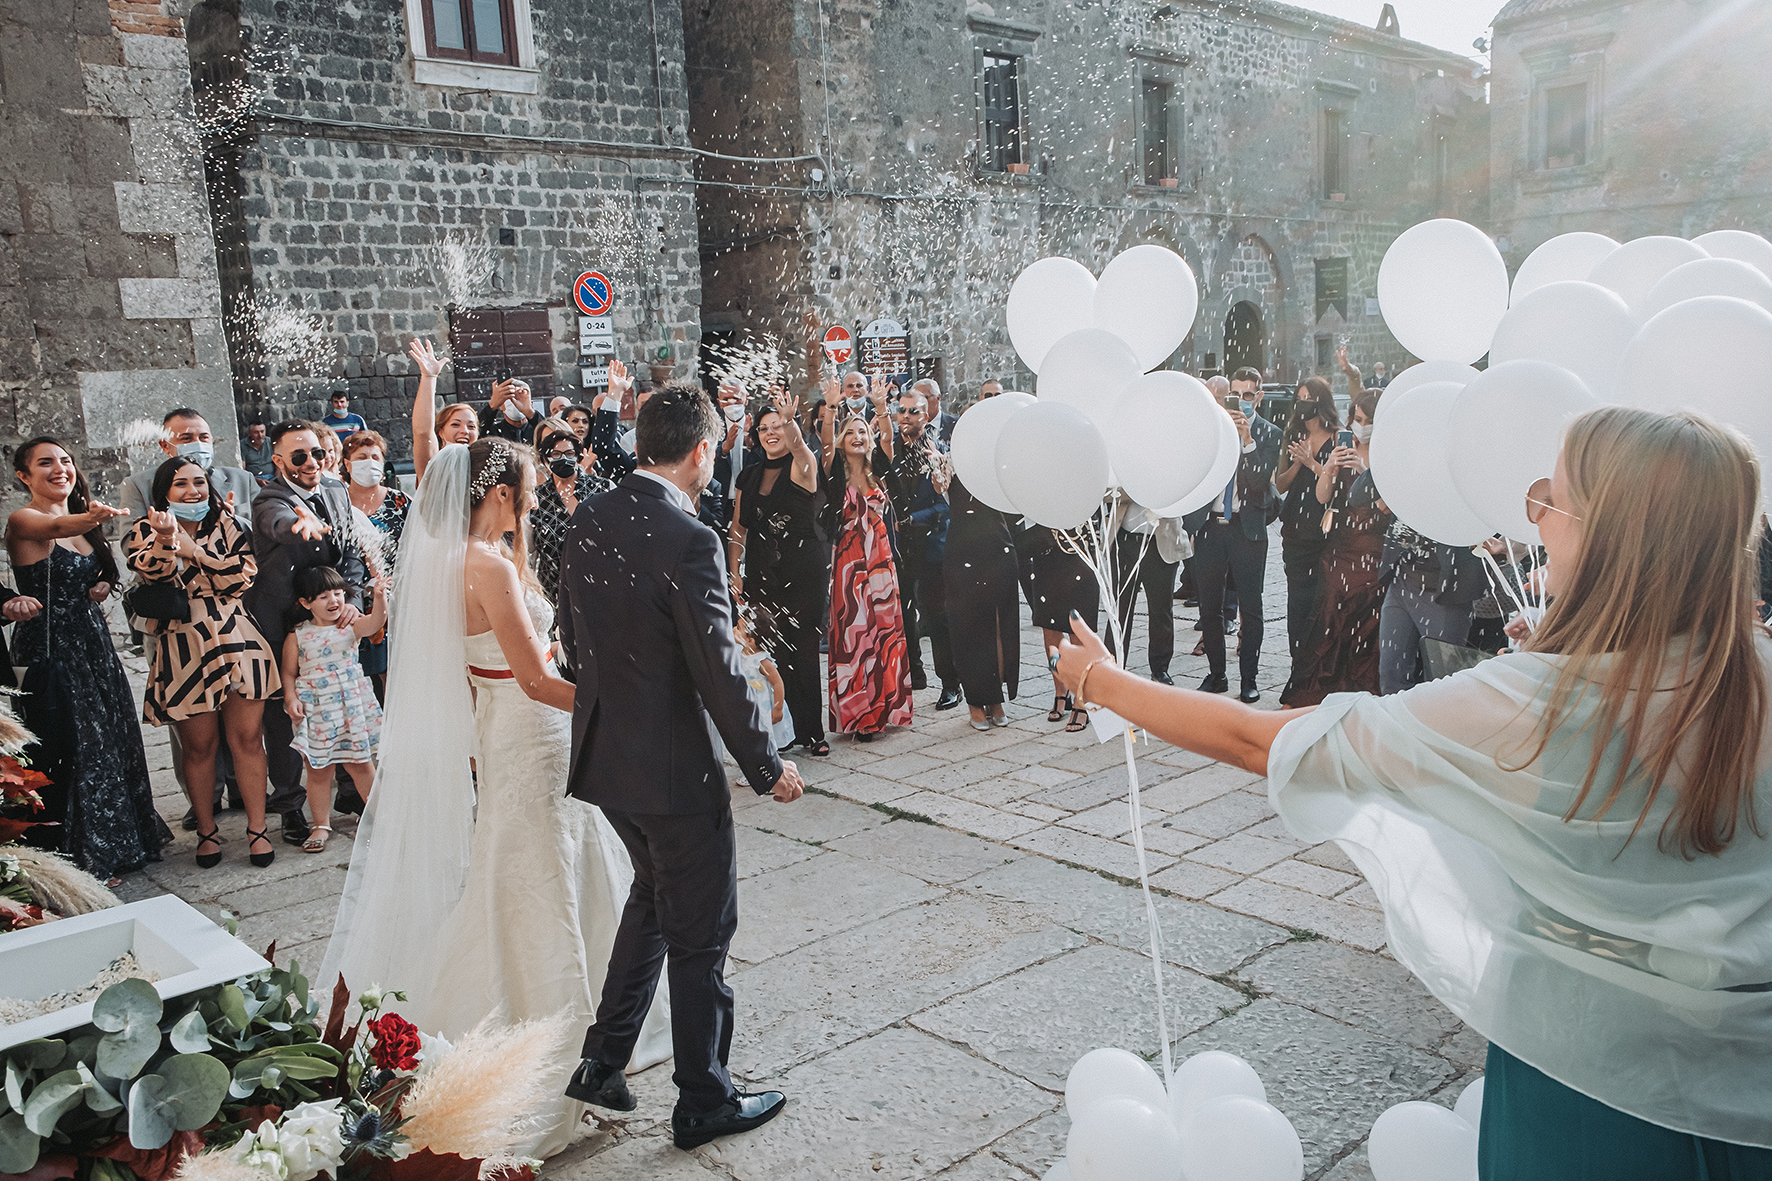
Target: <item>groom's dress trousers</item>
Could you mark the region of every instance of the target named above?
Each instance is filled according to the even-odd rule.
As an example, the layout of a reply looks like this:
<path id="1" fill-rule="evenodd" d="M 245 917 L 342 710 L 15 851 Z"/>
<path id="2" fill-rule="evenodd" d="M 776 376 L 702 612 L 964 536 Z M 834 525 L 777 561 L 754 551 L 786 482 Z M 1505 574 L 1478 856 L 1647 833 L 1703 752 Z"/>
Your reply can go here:
<path id="1" fill-rule="evenodd" d="M 663 967 L 669 974 L 676 1081 L 684 1108 L 714 1109 L 734 1094 L 726 1064 L 732 1034 L 733 1000 L 722 971 L 737 921 L 736 859 L 729 791 L 722 762 L 709 737 L 704 708 L 754 790 L 766 795 L 784 770 L 740 665 L 719 535 L 684 510 L 687 497 L 644 473 L 628 475 L 614 491 L 583 501 L 570 523 L 561 548 L 559 637 L 577 683 L 568 794 L 602 809 L 630 854 L 636 878 L 621 919 L 596 1017 L 581 1055 L 619 1067 L 629 1061 Z"/>

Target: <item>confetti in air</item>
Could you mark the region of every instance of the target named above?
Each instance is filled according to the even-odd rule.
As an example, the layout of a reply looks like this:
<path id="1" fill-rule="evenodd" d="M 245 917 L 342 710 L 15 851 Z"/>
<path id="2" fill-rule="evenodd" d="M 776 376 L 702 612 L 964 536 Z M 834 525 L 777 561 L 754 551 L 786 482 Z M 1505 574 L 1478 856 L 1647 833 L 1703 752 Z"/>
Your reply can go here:
<path id="1" fill-rule="evenodd" d="M 768 332 L 759 339 L 751 337 L 747 332 L 745 337 L 730 344 L 709 347 L 708 352 L 713 362 L 708 371 L 722 382 L 729 380 L 737 382 L 753 397 L 763 395 L 772 383 L 788 381 L 788 363 L 783 352 L 781 337 Z"/>
<path id="2" fill-rule="evenodd" d="M 324 332 L 320 316 L 271 292 L 260 292 L 237 300 L 228 318 L 232 338 L 243 362 L 278 369 L 282 374 L 324 377 L 332 373 L 336 362 L 337 346 Z"/>
<path id="3" fill-rule="evenodd" d="M 445 307 L 466 307 L 490 288 L 495 266 L 491 245 L 484 237 L 465 230 L 451 230 L 442 242 L 433 247 L 432 270 L 434 282 L 443 293 Z"/>

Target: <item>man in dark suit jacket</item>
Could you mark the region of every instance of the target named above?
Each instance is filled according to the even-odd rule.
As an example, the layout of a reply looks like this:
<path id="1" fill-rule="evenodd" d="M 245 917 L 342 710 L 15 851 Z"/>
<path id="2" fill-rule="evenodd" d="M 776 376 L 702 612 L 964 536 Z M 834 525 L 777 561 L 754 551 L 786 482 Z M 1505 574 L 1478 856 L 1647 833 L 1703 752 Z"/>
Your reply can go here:
<path id="1" fill-rule="evenodd" d="M 1262 592 L 1268 543 L 1268 525 L 1277 513 L 1278 501 L 1271 484 L 1280 453 L 1282 430 L 1254 413 L 1262 398 L 1261 371 L 1245 366 L 1231 376 L 1231 392 L 1242 402 L 1240 410 L 1227 410 L 1236 426 L 1243 452 L 1234 477 L 1218 497 L 1184 519 L 1184 526 L 1194 538 L 1193 564 L 1209 671 L 1200 687 L 1203 692 L 1228 692 L 1223 618 L 1227 574 L 1235 579 L 1242 621 L 1239 649 L 1242 702 L 1253 703 L 1260 699 L 1257 678 L 1263 631 Z"/>
<path id="2" fill-rule="evenodd" d="M 366 567 L 352 538 L 350 501 L 343 485 L 322 478 L 320 442 L 313 423 L 302 421 L 277 423 L 268 433 L 277 478 L 260 488 L 252 503 L 252 541 L 258 569 L 254 582 L 244 595 L 244 605 L 279 661 L 288 629 L 285 617 L 295 601 L 293 578 L 298 569 L 333 565 L 347 583 L 347 599 L 339 624 L 347 627 L 362 609 Z M 283 837 L 287 843 L 299 844 L 310 832 L 301 810 L 306 797 L 301 757 L 289 749 L 293 728 L 279 698 L 264 710 L 265 742 L 272 793 L 266 810 L 281 813 Z"/>
<path id="3" fill-rule="evenodd" d="M 666 386 L 649 397 L 637 416 L 636 469 L 614 490 L 580 504 L 561 546 L 559 639 L 577 683 L 568 794 L 601 808 L 630 853 L 636 878 L 621 919 L 596 1016 L 567 1095 L 621 1111 L 636 1107 L 623 1076 L 655 992 L 659 972 L 668 957 L 677 1103 L 672 1119 L 675 1143 L 684 1150 L 761 1124 L 781 1111 L 782 1093 L 745 1094 L 734 1090 L 726 1065 L 733 1026 L 733 998 L 721 975 L 737 919 L 735 846 L 729 787 L 707 726 L 709 717 L 754 791 L 787 803 L 804 790 L 795 765 L 780 758 L 741 668 L 720 537 L 695 517 L 696 500 L 711 478 L 722 419 L 699 386 Z"/>

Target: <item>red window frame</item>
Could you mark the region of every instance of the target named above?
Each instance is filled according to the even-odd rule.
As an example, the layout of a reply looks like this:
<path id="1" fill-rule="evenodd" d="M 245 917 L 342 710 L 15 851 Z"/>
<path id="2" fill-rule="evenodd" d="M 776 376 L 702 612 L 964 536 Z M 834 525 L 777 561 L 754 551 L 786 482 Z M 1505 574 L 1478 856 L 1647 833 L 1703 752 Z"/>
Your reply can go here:
<path id="1" fill-rule="evenodd" d="M 514 0 L 497 0 L 504 51 L 496 54 L 479 50 L 474 23 L 473 0 L 421 0 L 427 56 L 439 59 L 511 66 L 518 66 L 514 5 Z M 452 6 L 460 15 L 466 49 L 440 47 L 437 43 L 434 7 L 440 4 Z"/>

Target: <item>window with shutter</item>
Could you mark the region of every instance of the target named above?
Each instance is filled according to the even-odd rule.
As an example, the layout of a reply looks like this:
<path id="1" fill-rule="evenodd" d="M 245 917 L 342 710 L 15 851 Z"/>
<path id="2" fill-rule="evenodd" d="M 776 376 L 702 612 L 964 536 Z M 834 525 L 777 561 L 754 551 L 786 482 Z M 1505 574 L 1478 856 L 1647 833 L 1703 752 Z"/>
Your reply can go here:
<path id="1" fill-rule="evenodd" d="M 983 111 L 980 167 L 992 171 L 1008 171 L 1010 165 L 1026 163 L 1023 151 L 1019 58 L 988 53 L 981 54 L 980 99 Z"/>
<path id="2" fill-rule="evenodd" d="M 1176 159 L 1172 142 L 1171 105 L 1171 85 L 1163 81 L 1145 78 L 1142 83 L 1142 115 L 1143 183 L 1158 186 L 1163 180 L 1177 178 Z"/>
<path id="3" fill-rule="evenodd" d="M 437 58 L 507 66 L 518 66 L 514 0 L 421 0 L 427 55 Z"/>

